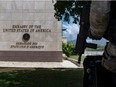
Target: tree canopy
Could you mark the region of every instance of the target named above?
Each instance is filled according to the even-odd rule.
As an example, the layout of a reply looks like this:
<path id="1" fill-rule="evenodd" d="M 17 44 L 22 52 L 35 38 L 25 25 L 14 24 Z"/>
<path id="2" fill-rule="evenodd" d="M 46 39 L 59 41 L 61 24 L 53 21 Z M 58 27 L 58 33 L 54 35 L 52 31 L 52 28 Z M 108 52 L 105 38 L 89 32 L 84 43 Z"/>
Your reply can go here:
<path id="1" fill-rule="evenodd" d="M 77 23 L 79 21 L 79 17 L 83 4 L 84 6 L 84 1 L 80 1 L 70 0 L 61 1 L 63 0 L 57 0 L 54 6 L 55 11 L 55 15 L 54 15 L 56 19 L 61 20 L 64 16 L 64 20 L 69 23 L 70 19 L 70 16 L 74 17 L 73 18 L 73 23 Z"/>

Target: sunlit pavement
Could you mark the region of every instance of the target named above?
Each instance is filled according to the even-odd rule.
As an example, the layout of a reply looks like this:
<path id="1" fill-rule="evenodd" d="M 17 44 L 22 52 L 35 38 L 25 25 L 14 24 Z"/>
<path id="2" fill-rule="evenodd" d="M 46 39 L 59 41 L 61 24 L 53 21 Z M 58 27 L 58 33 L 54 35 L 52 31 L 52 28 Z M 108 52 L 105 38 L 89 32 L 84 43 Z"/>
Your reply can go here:
<path id="1" fill-rule="evenodd" d="M 71 61 L 67 60 L 63 60 L 63 62 L 16 62 L 6 61 L 8 62 L 4 61 L 0 61 L 0 67 L 13 67 L 26 68 L 83 68 L 76 65 L 76 64 Z"/>

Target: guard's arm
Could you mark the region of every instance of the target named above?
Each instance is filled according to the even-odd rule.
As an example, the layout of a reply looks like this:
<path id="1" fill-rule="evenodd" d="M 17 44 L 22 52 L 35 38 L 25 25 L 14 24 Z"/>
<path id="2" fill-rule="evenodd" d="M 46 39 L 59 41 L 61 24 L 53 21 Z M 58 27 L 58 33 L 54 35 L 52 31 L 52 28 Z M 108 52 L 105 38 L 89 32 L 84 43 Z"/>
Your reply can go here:
<path id="1" fill-rule="evenodd" d="M 108 1 L 92 1 L 90 11 L 90 38 L 95 39 L 101 39 L 102 38 L 104 34 L 107 29 L 109 21 L 109 17 L 110 7 L 110 2 Z"/>

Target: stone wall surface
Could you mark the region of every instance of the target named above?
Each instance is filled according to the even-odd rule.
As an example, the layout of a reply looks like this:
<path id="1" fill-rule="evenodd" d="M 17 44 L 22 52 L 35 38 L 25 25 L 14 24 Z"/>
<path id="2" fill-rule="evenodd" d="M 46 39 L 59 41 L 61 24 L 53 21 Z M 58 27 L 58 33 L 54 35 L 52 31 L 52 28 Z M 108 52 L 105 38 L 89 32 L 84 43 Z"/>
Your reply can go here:
<path id="1" fill-rule="evenodd" d="M 61 55 L 62 53 L 62 47 L 61 42 L 62 44 L 61 33 L 61 22 L 56 20 L 54 16 L 54 7 L 55 1 L 53 0 L 0 0 L 0 60 L 3 61 L 45 61 L 62 61 Z M 48 56 L 49 58 L 46 57 Z"/>

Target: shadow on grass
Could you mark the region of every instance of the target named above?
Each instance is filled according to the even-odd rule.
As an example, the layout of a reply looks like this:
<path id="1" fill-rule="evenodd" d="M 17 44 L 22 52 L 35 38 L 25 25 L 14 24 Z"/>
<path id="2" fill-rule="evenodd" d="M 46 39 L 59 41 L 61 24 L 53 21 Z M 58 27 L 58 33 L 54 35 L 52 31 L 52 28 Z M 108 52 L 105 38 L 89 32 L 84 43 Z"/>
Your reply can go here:
<path id="1" fill-rule="evenodd" d="M 7 72 L 1 72 L 0 75 L 0 87 L 82 87 L 83 70 L 84 69 L 34 69 L 32 70 L 15 70 Z"/>

